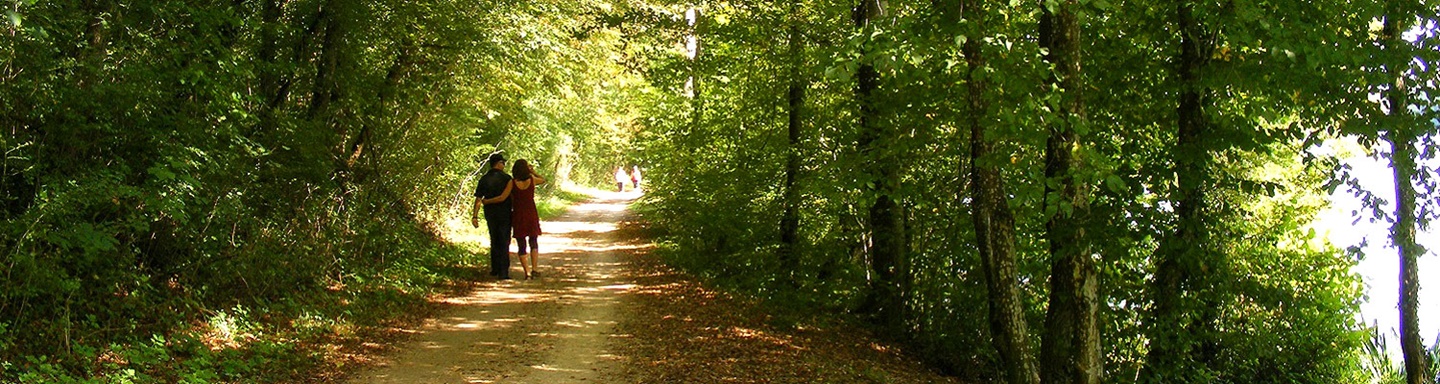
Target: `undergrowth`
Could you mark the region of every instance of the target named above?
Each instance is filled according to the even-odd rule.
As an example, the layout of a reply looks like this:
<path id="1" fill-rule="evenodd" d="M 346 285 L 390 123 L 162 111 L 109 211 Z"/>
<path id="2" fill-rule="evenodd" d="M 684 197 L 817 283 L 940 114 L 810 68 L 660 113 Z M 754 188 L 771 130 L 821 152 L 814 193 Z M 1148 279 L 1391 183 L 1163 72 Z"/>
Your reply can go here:
<path id="1" fill-rule="evenodd" d="M 114 332 L 106 343 L 73 344 L 55 354 L 21 356 L 3 363 L 0 381 L 24 383 L 205 383 L 228 382 L 306 382 L 314 372 L 338 361 L 341 345 L 365 338 L 387 325 L 427 311 L 426 297 L 456 282 L 477 279 L 480 267 L 473 252 L 458 246 L 418 240 L 406 255 L 371 273 L 352 273 L 331 281 L 331 285 L 317 290 L 296 291 L 274 300 L 252 301 L 221 309 L 200 309 L 192 317 L 180 312 L 172 315 L 187 317 L 180 326 L 149 335 Z"/>
<path id="2" fill-rule="evenodd" d="M 401 219 L 384 226 L 386 230 L 369 231 L 371 240 L 387 246 L 373 246 L 372 264 L 339 265 L 316 286 L 278 290 L 283 293 L 260 298 L 213 295 L 202 300 L 194 298 L 182 311 L 148 315 L 169 320 L 175 325 L 151 333 L 136 329 L 106 329 L 95 326 L 94 315 L 70 327 L 91 336 L 57 341 L 48 349 L 32 345 L 23 350 L 49 352 L 7 354 L 0 362 L 0 383 L 233 383 L 326 381 L 326 376 L 343 375 L 359 344 L 383 337 L 387 328 L 418 321 L 437 308 L 428 301 L 431 296 L 466 287 L 464 282 L 480 280 L 484 267 L 481 244 L 451 244 L 413 224 L 404 224 Z M 544 218 L 561 215 L 570 204 L 588 197 L 583 193 L 556 188 L 538 201 Z M 10 321 L 0 321 L 0 350 L 18 351 L 15 343 L 30 343 Z M 158 307 L 134 307 L 140 313 L 172 310 Z M 181 286 L 164 292 L 187 292 Z M 290 257 L 279 253 L 276 258 Z"/>

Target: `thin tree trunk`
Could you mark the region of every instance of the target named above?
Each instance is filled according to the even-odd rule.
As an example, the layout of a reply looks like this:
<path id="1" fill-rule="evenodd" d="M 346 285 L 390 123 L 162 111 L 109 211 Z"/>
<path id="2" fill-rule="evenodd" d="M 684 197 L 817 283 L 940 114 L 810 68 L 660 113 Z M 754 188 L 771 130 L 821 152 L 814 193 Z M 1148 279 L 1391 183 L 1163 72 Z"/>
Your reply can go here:
<path id="1" fill-rule="evenodd" d="M 876 199 L 869 211 L 869 215 L 872 247 L 870 255 L 871 269 L 874 274 L 867 309 L 882 326 L 894 329 L 901 323 L 902 293 L 899 279 L 901 260 L 905 253 L 905 232 L 902 207 L 895 199 L 899 164 L 889 150 L 877 145 L 887 134 L 878 122 L 878 113 L 875 105 L 874 94 L 878 87 L 878 73 L 872 64 L 862 61 L 857 70 L 856 96 L 859 104 L 860 147 L 870 165 L 870 174 L 875 190 Z M 859 0 L 853 14 L 856 29 L 866 30 L 872 21 L 883 12 L 883 3 L 878 0 Z"/>
<path id="2" fill-rule="evenodd" d="M 1186 295 L 1182 288 L 1203 289 L 1206 285 L 1192 282 L 1198 278 L 1192 271 L 1193 267 L 1208 270 L 1214 256 L 1209 247 L 1208 230 L 1202 213 L 1206 211 L 1209 183 L 1210 151 L 1202 145 L 1209 130 L 1209 121 L 1205 111 L 1210 104 L 1209 90 L 1200 85 L 1200 74 L 1207 62 L 1212 46 L 1194 16 L 1194 1 L 1181 1 L 1176 4 L 1176 22 L 1181 38 L 1176 76 L 1181 89 L 1177 109 L 1177 141 L 1172 155 L 1178 182 L 1178 190 L 1173 197 L 1177 219 L 1175 232 L 1163 239 L 1155 252 L 1155 258 L 1158 262 L 1155 279 L 1152 284 L 1153 310 L 1147 335 L 1150 341 L 1146 364 L 1141 375 L 1148 382 L 1163 382 L 1177 371 L 1205 367 L 1204 360 L 1194 354 L 1193 344 L 1200 340 L 1194 329 L 1205 324 L 1188 320 L 1180 308 L 1195 306 L 1181 304 Z"/>
<path id="3" fill-rule="evenodd" d="M 1079 22 L 1075 9 L 1079 6 L 1075 0 L 1061 0 L 1051 9 L 1043 5 L 1040 27 L 1041 45 L 1047 48 L 1046 61 L 1054 66 L 1054 75 L 1051 80 L 1063 93 L 1047 144 L 1045 173 L 1050 182 L 1046 182 L 1047 210 L 1055 209 L 1046 224 L 1051 256 L 1050 294 L 1041 354 L 1042 383 L 1097 384 L 1100 380 L 1101 368 L 1098 320 L 1099 299 L 1097 267 L 1085 235 L 1088 217 L 1088 186 L 1073 177 L 1081 165 L 1075 124 L 1084 124 L 1085 115 L 1081 83 Z"/>
<path id="4" fill-rule="evenodd" d="M 984 68 L 986 64 L 981 48 L 984 26 L 978 25 L 971 28 L 961 49 L 968 66 L 966 76 L 967 92 L 965 124 L 970 128 L 972 197 L 971 208 L 977 246 L 988 290 L 989 323 L 992 341 L 1011 384 L 1033 384 L 1039 382 L 1039 375 L 1030 351 L 1028 328 L 1018 286 L 1018 268 L 1016 263 L 1014 218 L 1007 201 L 1008 193 L 1005 188 L 1000 169 L 993 153 L 993 144 L 987 136 L 988 107 L 984 93 L 989 84 L 977 78 L 976 73 Z M 972 12 L 967 19 L 972 23 L 980 23 L 984 15 L 980 15 L 974 0 L 962 2 L 961 10 Z"/>
<path id="5" fill-rule="evenodd" d="M 1400 338 L 1407 384 L 1422 384 L 1431 382 L 1423 343 L 1418 330 L 1418 258 L 1424 251 L 1416 242 L 1416 193 L 1412 180 L 1416 172 L 1415 127 L 1418 123 L 1409 110 L 1409 91 L 1406 77 L 1411 65 L 1410 47 L 1401 34 L 1408 29 L 1414 15 L 1402 9 L 1402 1 L 1392 0 L 1387 2 L 1386 16 L 1382 37 L 1385 50 L 1391 51 L 1387 69 L 1394 80 L 1386 95 L 1389 103 L 1389 111 L 1384 138 L 1392 147 L 1391 160 L 1395 186 L 1396 220 L 1391 230 L 1391 237 L 1398 251 L 1400 262 L 1400 289 L 1399 294 Z"/>
<path id="6" fill-rule="evenodd" d="M 261 45 L 259 53 L 262 65 L 259 76 L 260 89 L 265 101 L 259 108 L 259 130 L 263 135 L 278 129 L 278 115 L 282 106 L 289 101 L 295 76 L 293 66 L 301 64 L 306 54 L 310 53 L 311 37 L 319 33 L 320 28 L 324 23 L 324 9 L 317 9 L 315 14 L 311 16 L 305 24 L 304 33 L 299 33 L 289 53 L 288 61 L 282 63 L 279 58 L 280 28 L 285 25 L 281 22 L 284 11 L 282 2 L 278 0 L 267 0 L 262 6 L 262 22 Z"/>
<path id="7" fill-rule="evenodd" d="M 1391 160 L 1396 190 L 1396 222 L 1392 228 L 1392 236 L 1400 258 L 1400 306 L 1400 338 L 1406 374 L 1406 382 L 1412 384 L 1430 383 L 1431 378 L 1428 372 L 1427 357 L 1419 331 L 1418 320 L 1419 298 L 1418 258 L 1424 251 L 1416 241 L 1416 191 L 1411 181 L 1416 172 L 1414 138 L 1408 127 L 1397 127 L 1385 136 L 1393 149 Z M 1398 98 L 1393 95 L 1389 98 L 1393 103 Z"/>
<path id="8" fill-rule="evenodd" d="M 346 147 L 346 156 L 345 167 L 352 171 L 364 152 L 372 133 L 374 126 L 383 123 L 379 115 L 387 109 L 387 105 L 399 86 L 401 81 L 412 66 L 411 61 L 411 54 L 412 48 L 410 43 L 406 42 L 401 44 L 397 57 L 388 71 L 384 82 L 377 92 L 377 98 L 359 132 L 354 136 Z"/>
<path id="9" fill-rule="evenodd" d="M 278 67 L 279 25 L 282 10 L 278 0 L 264 0 L 261 6 L 260 40 L 258 77 L 260 94 L 264 102 L 259 109 L 259 132 L 273 132 L 276 124 L 275 110 L 281 102 L 281 87 Z"/>
<path id="10" fill-rule="evenodd" d="M 804 93 L 808 83 L 802 78 L 803 50 L 798 20 L 793 20 L 789 28 L 790 83 L 787 95 L 787 125 L 788 149 L 783 196 L 784 207 L 780 223 L 781 263 L 785 273 L 790 275 L 790 281 L 795 284 L 794 274 L 799 268 L 797 250 L 799 222 L 798 206 L 800 201 L 797 181 L 801 165 L 800 151 L 801 139 L 802 110 L 804 106 Z M 796 14 L 792 9 L 792 16 Z"/>
<path id="11" fill-rule="evenodd" d="M 699 7 L 692 8 L 694 15 L 691 36 L 694 40 L 694 51 L 691 60 L 690 75 L 692 100 L 691 98 L 692 107 L 691 116 L 692 132 L 699 130 L 703 117 L 703 106 L 701 83 L 702 35 L 704 28 L 704 24 L 703 20 L 704 16 L 703 12 Z"/>
<path id="12" fill-rule="evenodd" d="M 339 58 L 341 49 L 343 30 L 341 18 L 345 17 L 339 8 L 339 0 L 329 0 L 325 4 L 319 17 L 323 20 L 324 29 L 319 60 L 316 69 L 316 77 L 313 87 L 308 113 L 308 117 L 312 119 L 318 117 L 320 113 L 327 109 L 335 94 L 336 88 L 335 74 L 338 68 Z"/>
<path id="13" fill-rule="evenodd" d="M 75 59 L 82 64 L 77 67 L 76 87 L 82 90 L 86 90 L 99 83 L 101 78 L 100 74 L 104 67 L 103 63 L 106 57 L 109 45 L 110 25 L 116 21 L 111 19 L 107 24 L 106 15 L 115 18 L 111 3 L 94 0 L 86 0 L 81 3 L 81 11 L 89 15 L 83 37 L 85 41 L 75 53 Z"/>

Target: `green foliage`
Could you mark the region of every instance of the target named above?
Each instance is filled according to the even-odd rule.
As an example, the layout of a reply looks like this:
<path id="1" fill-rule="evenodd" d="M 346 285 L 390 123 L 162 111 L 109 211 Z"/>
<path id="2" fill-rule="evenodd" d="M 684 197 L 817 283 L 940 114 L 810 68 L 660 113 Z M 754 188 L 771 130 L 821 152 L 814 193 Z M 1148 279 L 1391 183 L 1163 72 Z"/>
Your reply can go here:
<path id="1" fill-rule="evenodd" d="M 582 16 L 605 5 L 593 2 L 263 0 L 214 4 L 187 2 L 11 2 L 0 22 L 0 178 L 0 339 L 1 382 L 148 382 L 289 381 L 318 362 L 292 340 L 318 340 L 325 332 L 291 327 L 289 320 L 314 317 L 328 329 L 363 326 L 406 313 L 381 304 L 412 308 L 438 284 L 471 277 L 472 256 L 442 240 L 460 231 L 453 218 L 467 216 L 478 162 L 498 146 L 513 158 L 528 158 L 558 186 L 574 182 L 598 184 L 621 158 L 631 130 L 627 113 L 636 80 L 608 57 L 622 43 L 612 31 L 592 28 Z M 219 349 L 199 344 L 205 329 L 227 329 L 256 336 Z"/>
<path id="2" fill-rule="evenodd" d="M 968 66 L 960 45 L 978 40 L 986 62 L 972 73 L 985 81 L 985 116 L 1000 164 L 1016 221 L 1019 285 L 1030 330 L 1042 329 L 1050 270 L 1043 222 L 1065 207 L 1044 204 L 1044 148 L 1055 105 L 1064 90 L 1043 87 L 1050 74 L 1034 36 L 1039 11 L 1031 3 L 973 3 L 961 13 L 950 4 L 887 2 L 881 20 L 862 32 L 851 25 L 852 2 L 804 1 L 790 5 L 706 2 L 698 27 L 654 22 L 647 75 L 654 89 L 646 98 L 638 145 L 650 169 L 644 216 L 670 245 L 664 253 L 672 262 L 727 287 L 791 305 L 857 312 L 873 276 L 867 275 L 868 211 L 876 196 L 870 159 L 893 158 L 901 202 L 905 209 L 909 251 L 902 263 L 905 331 L 893 337 L 910 343 L 923 357 L 955 374 L 992 379 L 1001 371 L 990 343 L 985 290 L 970 215 L 968 127 L 963 127 Z M 1172 382 L 1345 382 L 1360 375 L 1356 363 L 1362 340 L 1353 316 L 1362 290 L 1350 259 L 1336 249 L 1315 244 L 1309 224 L 1322 207 L 1333 160 L 1308 151 L 1314 140 L 1346 122 L 1365 101 L 1345 88 L 1372 74 L 1357 70 L 1368 64 L 1357 49 L 1369 41 L 1364 31 L 1375 8 L 1372 3 L 1198 4 L 1195 11 L 1214 46 L 1196 83 L 1183 83 L 1174 72 L 1181 38 L 1172 27 L 1176 4 L 1150 1 L 1087 2 L 1081 22 L 1088 124 L 1081 127 L 1082 185 L 1091 185 L 1093 223 L 1086 229 L 1101 265 L 1102 321 L 1106 382 L 1132 382 L 1147 365 L 1152 336 L 1166 330 L 1151 317 L 1158 248 L 1183 225 L 1208 228 L 1203 243 L 1188 243 L 1184 267 L 1200 278 L 1183 288 L 1184 344 L 1209 360 L 1158 373 Z M 783 270 L 777 257 L 787 154 L 803 158 L 799 181 L 801 236 L 800 270 Z M 1200 145 L 1181 149 L 1176 143 L 1178 90 L 1203 86 L 1210 131 Z M 867 147 L 857 120 L 855 73 L 863 62 L 880 72 L 875 116 L 890 132 Z M 1180 223 L 1175 206 L 1182 197 L 1176 175 L 1182 163 L 1205 164 L 1194 179 L 1211 191 L 1198 223 Z M 786 141 L 786 88 L 794 69 L 806 83 L 800 144 Z M 792 58 L 785 49 L 791 25 L 802 30 L 804 53 Z M 700 56 L 691 60 L 678 44 L 689 34 L 700 40 Z"/>
<path id="3" fill-rule="evenodd" d="M 608 186 L 615 166 L 642 166 L 648 183 L 641 213 L 661 239 L 666 259 L 723 286 L 772 300 L 799 313 L 861 311 L 873 285 L 870 210 L 883 192 L 902 208 L 907 252 L 897 265 L 903 342 L 948 372 L 979 379 L 998 378 L 971 212 L 968 85 L 983 80 L 981 115 L 999 165 L 1015 224 L 1021 305 L 1031 330 L 1043 330 L 1050 263 L 1044 223 L 1070 206 L 1047 203 L 1044 151 L 1064 90 L 1046 85 L 1053 73 L 1036 38 L 1040 10 L 1034 2 L 889 2 L 863 31 L 852 24 L 854 1 L 765 2 L 420 0 L 265 0 L 219 4 L 14 1 L 0 26 L 0 276 L 0 382 L 144 382 L 291 381 L 322 362 L 301 344 L 406 313 L 437 285 L 474 276 L 473 255 L 444 241 L 467 234 L 471 191 L 485 156 L 494 151 L 529 160 L 556 185 Z M 1100 266 L 1106 381 L 1131 383 L 1147 369 L 1169 382 L 1347 382 L 1371 377 L 1358 362 L 1364 337 L 1352 318 L 1360 288 L 1348 257 L 1315 242 L 1307 227 L 1321 206 L 1334 162 L 1308 147 L 1337 134 L 1355 134 L 1368 146 L 1382 139 L 1372 94 L 1390 82 L 1375 60 L 1434 59 L 1433 24 L 1411 53 L 1374 52 L 1378 1 L 1195 3 L 1193 11 L 1208 50 L 1194 79 L 1176 73 L 1182 42 L 1170 1 L 1081 1 L 1085 123 L 1078 126 L 1079 182 L 1095 215 L 1082 223 Z M 1153 317 L 1159 266 L 1169 254 L 1192 276 L 1178 294 L 1182 325 L 1163 325 Z M 1199 143 L 1180 144 L 1176 98 L 1187 91 L 1202 95 L 1207 134 Z M 856 75 L 865 66 L 876 70 L 871 130 L 861 130 Z M 801 228 L 792 266 L 782 261 L 780 215 L 789 203 L 798 213 Z M 1146 354 L 1157 346 L 1176 347 L 1198 362 L 1178 367 L 1155 363 Z M 1206 200 L 1195 217 L 1176 212 L 1194 185 L 1205 186 Z M 544 187 L 542 208 L 548 216 L 578 196 Z M 793 201 L 786 201 L 787 159 L 799 157 Z M 803 106 L 789 111 L 793 75 L 803 84 Z M 791 112 L 799 114 L 800 139 L 792 144 L 786 130 Z M 1414 100 L 1432 100 L 1434 83 L 1414 88 Z M 964 56 L 966 43 L 977 43 L 984 64 Z M 1176 241 L 1179 232 L 1199 228 L 1198 241 Z M 1417 182 L 1433 193 L 1433 168 Z M 685 18 L 692 6 L 701 12 L 693 26 Z M 800 51 L 789 50 L 792 26 Z"/>
<path id="4" fill-rule="evenodd" d="M 1403 364 L 1392 356 L 1389 352 L 1398 350 L 1398 348 L 1389 346 L 1385 332 L 1372 325 L 1366 328 L 1367 335 L 1359 362 L 1363 369 L 1363 375 L 1356 380 L 1377 384 L 1394 384 L 1405 383 L 1405 370 Z M 1430 347 L 1426 352 L 1427 360 L 1430 365 L 1429 372 L 1439 372 L 1440 366 L 1440 335 L 1437 335 Z M 1389 333 L 1394 336 L 1395 331 L 1391 329 Z"/>

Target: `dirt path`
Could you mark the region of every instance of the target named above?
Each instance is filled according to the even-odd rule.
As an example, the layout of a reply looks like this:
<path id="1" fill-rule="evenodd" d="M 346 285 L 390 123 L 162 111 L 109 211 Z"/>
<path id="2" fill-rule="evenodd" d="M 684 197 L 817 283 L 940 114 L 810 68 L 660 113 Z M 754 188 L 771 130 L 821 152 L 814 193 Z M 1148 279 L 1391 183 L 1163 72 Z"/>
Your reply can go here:
<path id="1" fill-rule="evenodd" d="M 355 376 L 351 383 L 537 383 L 596 382 L 600 371 L 614 371 L 617 358 L 606 349 L 617 325 L 616 309 L 620 293 L 633 286 L 622 281 L 618 254 L 641 246 L 617 240 L 615 230 L 633 194 L 608 194 L 576 206 L 557 219 L 545 222 L 537 280 L 487 281 L 469 295 L 446 299 L 459 309 L 427 321 L 416 338 L 377 368 Z M 523 276 L 518 263 L 512 262 L 512 276 Z"/>
<path id="2" fill-rule="evenodd" d="M 630 225 L 627 207 L 634 194 L 609 193 L 574 207 L 558 219 L 544 222 L 539 280 L 482 281 L 471 293 L 444 299 L 451 309 L 412 331 L 415 336 L 373 367 L 351 375 L 350 383 L 951 383 L 956 380 L 941 375 L 873 338 L 867 330 L 817 315 L 817 321 L 777 321 L 764 303 L 730 297 L 658 262 L 650 253 L 653 246 Z M 520 276 L 518 264 L 511 275 Z"/>

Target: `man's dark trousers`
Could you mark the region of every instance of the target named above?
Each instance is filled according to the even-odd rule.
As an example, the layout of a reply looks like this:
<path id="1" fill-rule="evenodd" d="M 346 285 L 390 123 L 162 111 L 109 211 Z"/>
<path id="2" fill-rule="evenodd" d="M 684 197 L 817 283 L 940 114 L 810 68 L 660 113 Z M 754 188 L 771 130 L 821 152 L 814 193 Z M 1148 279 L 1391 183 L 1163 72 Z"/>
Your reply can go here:
<path id="1" fill-rule="evenodd" d="M 501 278 L 509 278 L 510 259 L 508 255 L 512 228 L 510 213 L 493 213 L 486 211 L 485 217 L 490 235 L 491 247 L 491 274 Z"/>

